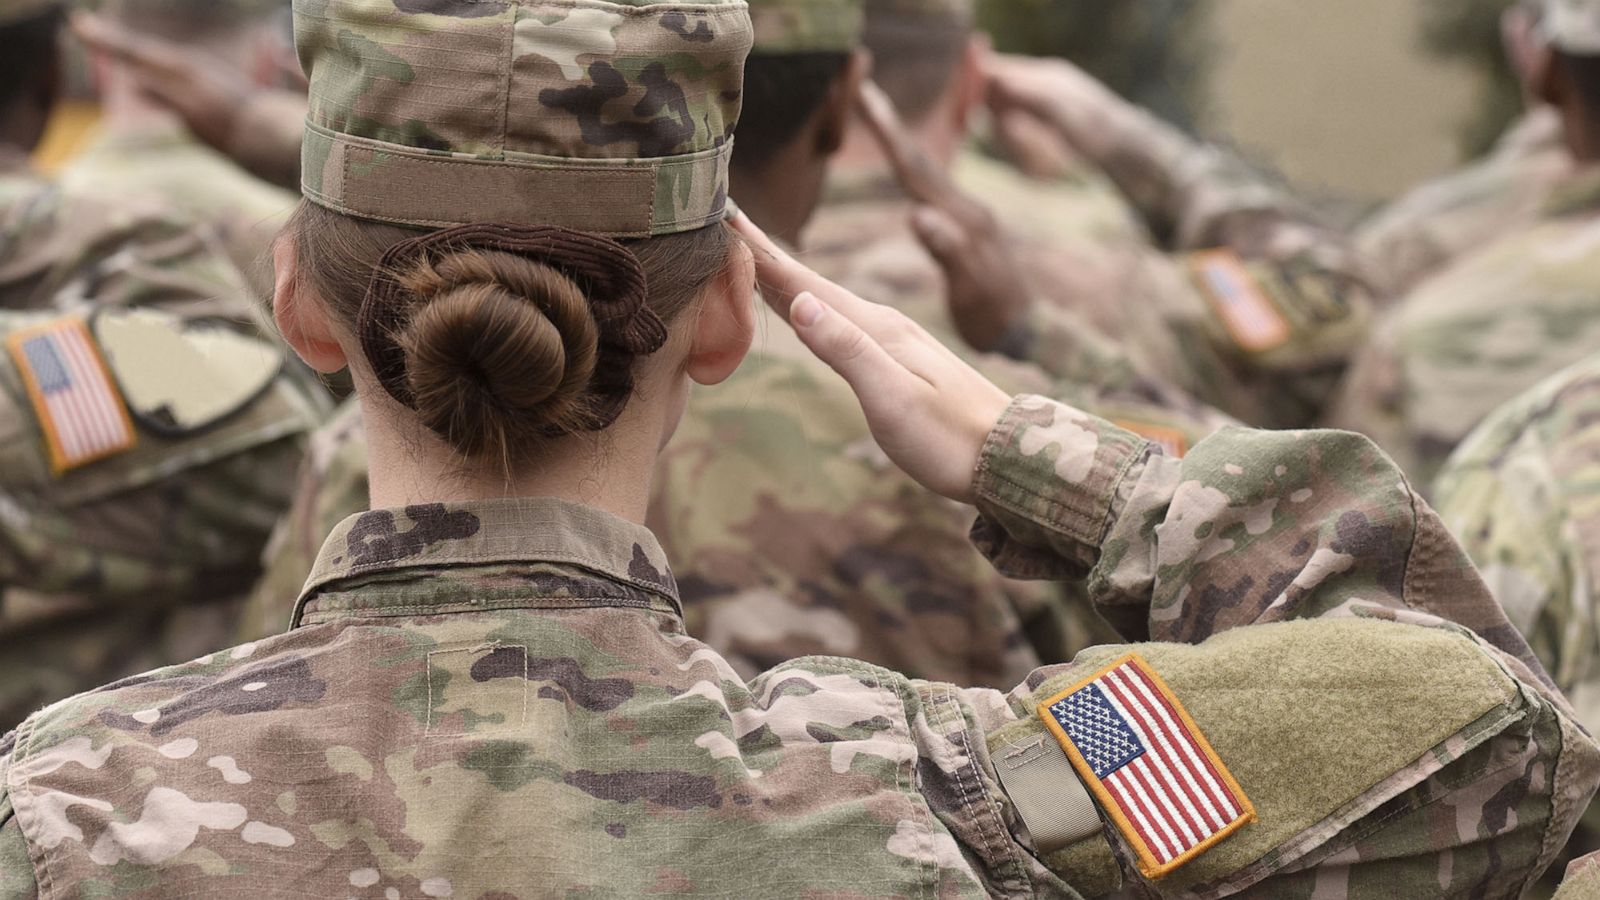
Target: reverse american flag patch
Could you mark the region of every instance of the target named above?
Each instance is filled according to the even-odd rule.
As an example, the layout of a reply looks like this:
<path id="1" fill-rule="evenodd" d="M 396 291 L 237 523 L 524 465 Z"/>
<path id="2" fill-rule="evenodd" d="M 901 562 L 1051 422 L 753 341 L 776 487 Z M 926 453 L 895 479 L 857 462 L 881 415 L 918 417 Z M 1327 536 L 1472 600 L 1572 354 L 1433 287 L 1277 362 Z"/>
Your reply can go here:
<path id="1" fill-rule="evenodd" d="M 85 322 L 73 316 L 12 335 L 7 344 L 27 388 L 48 447 L 53 472 L 60 474 L 133 448 L 137 438 L 121 394 L 112 379 L 100 351 Z"/>
<path id="2" fill-rule="evenodd" d="M 1210 848 L 1256 817 L 1252 805 L 1171 691 L 1137 654 L 1129 654 L 1080 684 L 1045 701 L 1037 712 L 1064 748 L 1080 776 L 1125 837 L 1138 858 L 1142 873 L 1157 880 Z"/>
<path id="3" fill-rule="evenodd" d="M 1292 334 L 1291 326 L 1282 313 L 1265 293 L 1237 253 L 1231 250 L 1214 250 L 1193 254 L 1190 259 L 1194 275 L 1214 310 L 1238 345 L 1249 352 L 1262 352 L 1276 348 L 1288 342 Z"/>

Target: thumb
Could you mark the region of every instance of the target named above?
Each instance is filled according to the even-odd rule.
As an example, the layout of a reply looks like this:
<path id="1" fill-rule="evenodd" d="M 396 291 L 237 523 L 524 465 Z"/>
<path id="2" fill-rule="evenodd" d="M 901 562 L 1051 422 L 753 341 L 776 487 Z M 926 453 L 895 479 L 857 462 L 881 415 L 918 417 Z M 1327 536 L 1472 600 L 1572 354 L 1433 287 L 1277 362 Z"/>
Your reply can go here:
<path id="1" fill-rule="evenodd" d="M 811 352 L 844 378 L 854 388 L 883 382 L 897 366 L 887 352 L 858 325 L 810 292 L 804 292 L 795 297 L 790 310 L 790 322 L 799 337 Z"/>

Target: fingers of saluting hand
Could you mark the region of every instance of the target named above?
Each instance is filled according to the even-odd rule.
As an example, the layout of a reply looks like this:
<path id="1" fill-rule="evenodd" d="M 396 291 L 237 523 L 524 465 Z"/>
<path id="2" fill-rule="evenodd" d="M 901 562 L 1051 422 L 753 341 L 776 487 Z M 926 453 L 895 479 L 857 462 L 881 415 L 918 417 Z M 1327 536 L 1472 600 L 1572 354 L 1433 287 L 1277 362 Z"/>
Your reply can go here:
<path id="1" fill-rule="evenodd" d="M 954 185 L 917 143 L 900 118 L 890 99 L 877 84 L 868 81 L 863 83 L 857 96 L 857 109 L 893 168 L 898 182 L 912 198 L 927 204 L 944 205 L 951 202 L 955 189 Z"/>
<path id="2" fill-rule="evenodd" d="M 799 294 L 808 292 L 825 301 L 827 305 L 860 326 L 864 326 L 885 310 L 876 304 L 868 302 L 816 273 L 795 259 L 773 241 L 741 211 L 730 223 L 747 241 L 753 252 L 759 284 L 764 298 L 786 321 L 790 320 L 792 303 Z"/>
<path id="3" fill-rule="evenodd" d="M 138 35 L 98 15 L 80 11 L 72 14 L 70 20 L 71 29 L 81 40 L 95 50 L 136 65 L 161 67 L 165 63 L 158 43 L 142 35 Z"/>

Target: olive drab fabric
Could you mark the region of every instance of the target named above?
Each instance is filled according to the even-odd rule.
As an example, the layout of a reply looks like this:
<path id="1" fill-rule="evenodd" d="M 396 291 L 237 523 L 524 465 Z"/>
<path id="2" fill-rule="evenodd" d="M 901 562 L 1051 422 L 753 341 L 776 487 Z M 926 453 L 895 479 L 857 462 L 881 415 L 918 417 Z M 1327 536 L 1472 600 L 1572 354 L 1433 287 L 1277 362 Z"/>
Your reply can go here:
<path id="1" fill-rule="evenodd" d="M 1468 890 L 1513 897 L 1549 857 L 1600 780 L 1600 753 L 1538 671 L 1449 541 L 1426 537 L 1436 525 L 1376 447 L 1354 435 L 1225 431 L 1176 462 L 1129 432 L 1047 400 L 1020 397 L 990 437 L 976 482 L 983 517 L 977 540 L 1003 568 L 1084 578 L 1095 601 L 1146 617 L 1151 635 L 1187 639 L 1138 647 L 1255 802 L 1260 819 L 1150 888 L 1126 862 L 1124 837 L 1112 826 L 1041 859 L 1033 854 L 995 770 L 998 748 L 1045 733 L 1033 706 L 1126 651 L 1106 646 L 1032 674 L 1010 695 L 912 679 L 841 658 L 798 659 L 747 681 L 683 629 L 678 586 L 657 541 L 643 528 L 553 500 L 504 500 L 374 511 L 347 520 L 329 538 L 298 606 L 294 630 L 57 704 L 35 716 L 0 748 L 0 886 L 13 893 L 91 883 L 110 895 L 310 894 L 380 889 L 427 896 L 520 896 L 577 890 L 624 896 L 658 890 L 760 897 L 848 891 L 869 896 L 1075 896 L 1136 886 L 1163 894 L 1378 897 Z M 1279 602 L 1230 604 L 1217 588 L 1250 572 Z M 1182 567 L 1185 586 L 1155 578 L 1156 560 Z"/>
<path id="2" fill-rule="evenodd" d="M 312 86 L 301 173 L 305 198 L 328 208 L 369 219 L 432 227 L 477 222 L 559 226 L 616 237 L 643 237 L 698 229 L 722 219 L 727 197 L 727 164 L 742 93 L 744 61 L 754 36 L 744 0 L 716 0 L 695 4 L 580 2 L 347 3 L 336 0 L 304 0 L 295 4 L 297 46 Z"/>

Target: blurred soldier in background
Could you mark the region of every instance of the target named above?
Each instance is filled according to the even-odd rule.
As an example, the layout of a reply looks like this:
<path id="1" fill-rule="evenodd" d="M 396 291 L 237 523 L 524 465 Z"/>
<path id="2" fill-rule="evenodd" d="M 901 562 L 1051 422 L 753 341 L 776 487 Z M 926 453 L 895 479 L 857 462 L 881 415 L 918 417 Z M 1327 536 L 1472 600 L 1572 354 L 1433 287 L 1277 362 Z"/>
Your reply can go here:
<path id="1" fill-rule="evenodd" d="M 283 350 L 252 335 L 251 300 L 241 276 L 206 230 L 146 202 L 110 203 L 74 194 L 27 171 L 26 158 L 53 103 L 61 10 L 58 2 L 0 2 L 0 158 L 0 307 L 0 425 L 0 729 L 9 728 L 35 707 L 96 684 L 198 654 L 229 641 L 237 604 L 194 605 L 195 597 L 239 596 L 259 572 L 258 551 L 288 501 L 289 480 L 323 401 L 297 377 L 284 374 Z"/>
<path id="2" fill-rule="evenodd" d="M 1600 311 L 1593 300 L 1600 291 L 1600 72 L 1600 43 L 1591 35 L 1588 16 L 1600 14 L 1600 4 L 1590 0 L 1544 0 L 1537 32 L 1548 45 L 1535 68 L 1534 82 L 1542 99 L 1559 113 L 1564 144 L 1580 168 L 1546 195 L 1535 221 L 1457 259 L 1396 301 L 1357 358 L 1327 423 L 1373 435 L 1420 484 L 1431 484 L 1451 451 L 1497 406 L 1600 349 Z"/>
<path id="3" fill-rule="evenodd" d="M 1433 19 L 1433 43 L 1459 47 L 1457 40 L 1478 50 L 1469 57 L 1491 71 L 1482 77 L 1490 95 L 1510 94 L 1519 114 L 1482 159 L 1415 189 L 1379 211 L 1357 229 L 1357 245 L 1384 300 L 1399 300 L 1424 279 L 1458 258 L 1538 219 L 1549 194 L 1577 168 L 1563 138 L 1559 112 L 1539 99 L 1537 80 L 1549 52 L 1538 30 L 1539 0 L 1524 0 L 1509 4 L 1504 0 L 1447 0 L 1429 5 Z M 1478 47 L 1464 36 L 1486 22 L 1494 22 L 1492 51 Z"/>
<path id="4" fill-rule="evenodd" d="M 264 258 L 271 241 L 286 221 L 299 196 L 260 181 L 192 135 L 187 125 L 159 102 L 151 99 L 123 61 L 111 54 L 97 53 L 92 60 L 104 113 L 99 131 L 80 155 L 60 175 L 69 191 L 116 200 L 148 195 L 157 197 L 220 233 L 237 265 L 251 277 L 261 297 L 269 296 L 271 279 Z M 100 14 L 139 34 L 155 35 L 210 57 L 219 67 L 230 66 L 255 88 L 270 88 L 281 83 L 284 61 L 289 58 L 282 19 L 288 10 L 284 0 L 106 0 L 98 5 Z"/>

